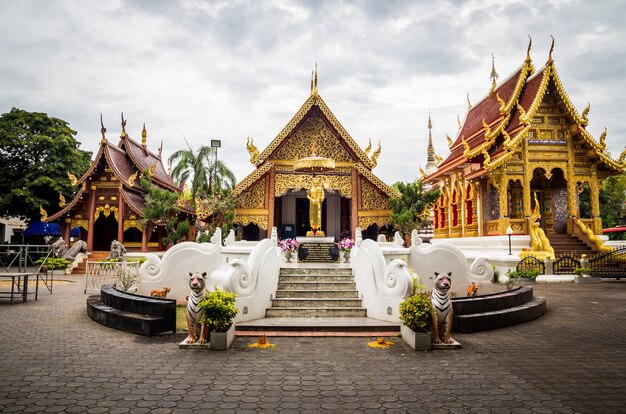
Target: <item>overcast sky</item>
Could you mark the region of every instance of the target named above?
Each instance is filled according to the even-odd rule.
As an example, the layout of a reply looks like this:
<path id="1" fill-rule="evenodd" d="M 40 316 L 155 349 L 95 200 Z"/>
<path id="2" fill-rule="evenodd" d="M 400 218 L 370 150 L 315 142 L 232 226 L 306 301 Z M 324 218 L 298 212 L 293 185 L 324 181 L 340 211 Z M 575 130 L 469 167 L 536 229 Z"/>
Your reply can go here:
<path id="1" fill-rule="evenodd" d="M 529 35 L 534 39 L 531 55 L 537 69 L 546 63 L 552 35 L 556 38 L 554 58 L 564 86 L 579 112 L 591 102 L 589 131 L 597 138 L 606 125 L 608 150 L 616 157 L 626 143 L 625 111 L 626 101 L 626 5 L 624 1 L 268 1 L 197 1 L 193 0 L 143 1 L 2 1 L 0 7 L 0 114 L 14 107 L 67 119 L 85 150 L 95 151 L 99 143 L 99 115 L 103 115 L 109 138 L 116 143 L 120 133 L 120 111 L 125 113 L 128 133 L 140 141 L 142 122 L 147 124 L 149 146 L 156 151 L 162 140 L 166 157 L 185 146 L 183 135 L 194 148 L 209 144 L 210 138 L 223 140 L 218 154 L 241 180 L 253 170 L 244 142 L 249 135 L 261 151 L 275 137 L 309 96 L 311 69 L 319 63 L 319 94 L 358 144 L 365 147 L 369 138 L 381 141 L 383 149 L 375 173 L 387 183 L 417 179 L 426 159 L 428 109 L 432 112 L 434 145 L 438 154 L 445 157 L 447 150 L 445 134 L 456 135 L 458 114 L 465 115 L 467 92 L 472 103 L 484 97 L 490 88 L 491 54 L 495 55 L 496 69 L 502 81 L 524 61 Z"/>

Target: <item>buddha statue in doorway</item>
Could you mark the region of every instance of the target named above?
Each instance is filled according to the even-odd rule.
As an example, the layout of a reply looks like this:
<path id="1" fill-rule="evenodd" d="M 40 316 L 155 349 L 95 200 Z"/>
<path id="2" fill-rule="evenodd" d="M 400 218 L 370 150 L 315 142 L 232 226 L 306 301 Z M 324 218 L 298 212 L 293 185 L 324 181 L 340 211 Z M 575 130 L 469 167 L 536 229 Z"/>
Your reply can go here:
<path id="1" fill-rule="evenodd" d="M 311 231 L 307 232 L 307 236 L 324 236 L 324 232 L 320 230 L 322 223 L 322 206 L 325 196 L 324 190 L 330 190 L 329 186 L 322 177 L 316 177 L 314 176 L 310 186 L 307 190 L 307 197 L 310 201 L 310 207 L 309 214 Z"/>

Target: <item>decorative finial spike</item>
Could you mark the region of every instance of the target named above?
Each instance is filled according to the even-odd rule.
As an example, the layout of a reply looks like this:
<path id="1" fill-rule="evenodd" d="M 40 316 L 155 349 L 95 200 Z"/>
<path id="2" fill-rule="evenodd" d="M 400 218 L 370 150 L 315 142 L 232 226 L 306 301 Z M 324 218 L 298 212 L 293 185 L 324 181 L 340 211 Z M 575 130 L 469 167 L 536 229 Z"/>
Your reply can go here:
<path id="1" fill-rule="evenodd" d="M 312 71 L 311 78 L 310 89 L 310 93 L 311 97 L 313 95 L 314 85 L 314 71 Z"/>
<path id="2" fill-rule="evenodd" d="M 429 131 L 431 129 L 432 129 L 431 112 L 429 108 L 428 126 Z"/>
<path id="3" fill-rule="evenodd" d="M 467 102 L 468 110 L 470 109 L 472 105 L 471 104 L 469 96 L 469 91 L 468 91 L 466 96 Z"/>
<path id="4" fill-rule="evenodd" d="M 160 159 L 162 153 L 163 147 L 163 141 L 161 140 L 160 146 L 158 150 L 158 153 Z"/>
<path id="5" fill-rule="evenodd" d="M 461 115 L 457 114 L 457 118 L 458 130 L 461 130 L 462 124 L 461 126 L 460 116 Z"/>
<path id="6" fill-rule="evenodd" d="M 532 45 L 532 39 L 530 35 L 529 36 L 529 44 L 528 44 L 526 60 L 529 61 L 530 61 L 530 53 Z"/>
<path id="7" fill-rule="evenodd" d="M 145 122 L 143 123 L 142 136 L 142 145 L 145 146 L 147 145 L 147 132 Z"/>
<path id="8" fill-rule="evenodd" d="M 498 75 L 495 68 L 495 57 L 493 53 L 492 54 L 492 69 L 490 74 L 490 78 L 492 81 L 491 89 L 490 92 L 490 96 L 492 96 L 495 90 L 497 85 L 496 80 L 498 79 Z"/>
<path id="9" fill-rule="evenodd" d="M 312 95 L 314 96 L 318 96 L 318 69 L 317 64 L 316 62 L 312 82 Z"/>
<path id="10" fill-rule="evenodd" d="M 101 129 L 102 138 L 102 142 L 106 142 L 106 138 L 105 133 L 106 135 L 106 129 L 103 124 L 103 120 L 102 113 L 100 113 Z"/>
<path id="11" fill-rule="evenodd" d="M 125 125 L 126 127 L 126 120 L 124 118 L 123 111 L 121 114 L 121 123 L 122 131 L 121 136 L 124 137 L 126 136 Z"/>
<path id="12" fill-rule="evenodd" d="M 549 53 L 549 57 L 548 61 L 550 64 L 553 60 L 552 55 L 554 48 L 555 43 L 555 39 L 553 35 L 551 35 L 552 41 Z"/>

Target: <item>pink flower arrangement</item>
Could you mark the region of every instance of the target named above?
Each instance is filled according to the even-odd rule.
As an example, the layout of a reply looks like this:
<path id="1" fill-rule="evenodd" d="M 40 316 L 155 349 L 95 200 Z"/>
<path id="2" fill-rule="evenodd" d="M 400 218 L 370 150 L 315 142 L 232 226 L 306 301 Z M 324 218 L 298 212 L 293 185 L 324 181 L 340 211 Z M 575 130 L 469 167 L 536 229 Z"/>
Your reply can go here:
<path id="1" fill-rule="evenodd" d="M 347 251 L 349 252 L 354 246 L 355 245 L 353 240 L 349 238 L 344 238 L 340 241 L 339 246 L 342 251 Z"/>
<path id="2" fill-rule="evenodd" d="M 298 243 L 296 239 L 291 238 L 287 238 L 280 241 L 278 244 L 282 251 L 285 252 L 290 251 L 288 252 L 294 253 L 296 252 L 298 245 Z"/>

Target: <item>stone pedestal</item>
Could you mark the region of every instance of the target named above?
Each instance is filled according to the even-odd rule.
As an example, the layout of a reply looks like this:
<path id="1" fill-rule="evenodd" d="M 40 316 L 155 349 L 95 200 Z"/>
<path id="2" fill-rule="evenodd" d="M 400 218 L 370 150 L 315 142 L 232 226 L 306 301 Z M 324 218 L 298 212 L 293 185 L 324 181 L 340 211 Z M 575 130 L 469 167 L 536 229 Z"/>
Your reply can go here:
<path id="1" fill-rule="evenodd" d="M 404 325 L 401 325 L 401 331 L 402 339 L 412 348 L 417 351 L 431 350 L 431 344 L 432 338 L 431 333 L 425 330 L 420 332 L 416 332 Z"/>

